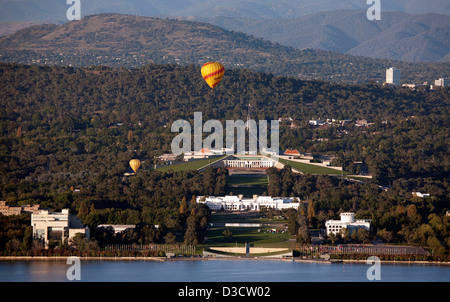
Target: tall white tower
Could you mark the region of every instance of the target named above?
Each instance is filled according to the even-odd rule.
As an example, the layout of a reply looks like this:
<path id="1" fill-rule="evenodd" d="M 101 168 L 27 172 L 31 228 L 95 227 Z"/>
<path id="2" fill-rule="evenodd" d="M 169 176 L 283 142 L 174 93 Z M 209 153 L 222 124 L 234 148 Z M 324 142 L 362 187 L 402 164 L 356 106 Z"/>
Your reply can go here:
<path id="1" fill-rule="evenodd" d="M 341 222 L 348 223 L 352 223 L 356 222 L 355 213 L 351 212 L 340 213 Z"/>
<path id="2" fill-rule="evenodd" d="M 386 69 L 386 82 L 387 84 L 400 85 L 400 70 L 399 70 L 394 67 L 390 67 L 392 68 Z"/>

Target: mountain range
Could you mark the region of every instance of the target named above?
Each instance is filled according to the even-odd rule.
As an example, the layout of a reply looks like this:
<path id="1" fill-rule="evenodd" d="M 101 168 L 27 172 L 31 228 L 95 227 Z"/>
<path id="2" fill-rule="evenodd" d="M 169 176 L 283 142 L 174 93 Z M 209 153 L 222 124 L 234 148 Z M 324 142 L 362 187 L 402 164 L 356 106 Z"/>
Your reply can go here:
<path id="1" fill-rule="evenodd" d="M 276 2 L 269 0 L 254 1 L 250 0 L 210 0 L 206 1 L 194 0 L 170 0 L 166 1 L 148 0 L 95 0 L 81 3 L 82 17 L 102 13 L 130 14 L 140 16 L 166 17 L 187 20 L 197 20 L 213 24 L 229 30 L 239 31 L 299 49 L 307 48 L 329 50 L 353 55 L 411 62 L 450 62 L 450 29 L 449 2 L 440 0 L 425 1 L 411 0 L 395 0 L 382 2 L 381 20 L 368 21 L 366 11 L 370 6 L 361 0 L 318 0 L 314 1 L 302 0 L 281 0 Z M 0 36 L 11 34 L 22 28 L 32 25 L 45 23 L 62 24 L 67 22 L 66 12 L 69 7 L 64 1 L 54 0 L 39 1 L 35 0 L 0 0 Z"/>
<path id="2" fill-rule="evenodd" d="M 342 10 L 316 13 L 293 19 L 280 19 L 262 20 L 224 17 L 210 18 L 200 18 L 196 19 L 206 22 L 231 30 L 240 31 L 275 42 L 301 49 L 309 48 L 329 50 L 353 55 L 400 60 L 410 62 L 445 62 L 450 61 L 450 16 L 435 13 L 412 15 L 400 12 L 383 12 L 381 20 L 377 21 L 368 21 L 365 11 L 351 10 Z"/>
<path id="3" fill-rule="evenodd" d="M 318 12 L 347 9 L 356 10 L 367 9 L 372 5 L 368 5 L 366 0 L 233 0 L 167 0 L 163 1 L 157 0 L 92 0 L 88 1 L 81 1 L 82 16 L 104 13 L 134 14 L 142 16 L 160 16 L 227 17 L 233 17 L 259 19 L 295 18 Z M 0 0 L 0 20 L 7 21 L 66 20 L 66 11 L 70 5 L 67 5 L 65 0 Z M 381 8 L 383 12 L 396 11 L 412 14 L 435 13 L 450 14 L 450 3 L 446 0 L 390 0 L 381 2 Z"/>
<path id="4" fill-rule="evenodd" d="M 280 75 L 294 76 L 299 78 L 357 83 L 366 82 L 370 80 L 383 81 L 385 76 L 385 69 L 394 66 L 402 70 L 402 78 L 403 82 L 420 84 L 449 76 L 450 63 L 410 63 L 341 54 L 337 52 L 317 49 L 296 49 L 239 32 L 231 31 L 207 23 L 170 19 L 165 19 L 116 14 L 100 14 L 85 17 L 78 21 L 74 21 L 59 25 L 51 24 L 37 25 L 20 30 L 14 34 L 0 38 L 0 61 L 33 64 L 79 66 L 101 65 L 113 67 L 139 67 L 149 63 L 174 64 L 202 64 L 208 61 L 220 61 L 228 68 L 243 68 Z"/>

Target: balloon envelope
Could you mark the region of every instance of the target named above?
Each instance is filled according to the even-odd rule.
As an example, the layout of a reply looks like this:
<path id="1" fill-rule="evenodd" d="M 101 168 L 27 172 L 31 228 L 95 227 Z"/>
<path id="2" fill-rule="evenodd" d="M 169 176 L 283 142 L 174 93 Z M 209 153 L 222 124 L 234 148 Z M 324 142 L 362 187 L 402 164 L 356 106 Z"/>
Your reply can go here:
<path id="1" fill-rule="evenodd" d="M 225 70 L 222 64 L 221 63 L 213 62 L 208 62 L 203 65 L 201 69 L 201 73 L 203 78 L 210 87 L 214 89 L 214 88 L 222 79 L 224 75 Z"/>
<path id="2" fill-rule="evenodd" d="M 129 163 L 130 165 L 130 166 L 133 170 L 135 172 L 137 171 L 141 164 L 141 162 L 137 159 L 132 159 L 132 161 L 131 159 Z"/>

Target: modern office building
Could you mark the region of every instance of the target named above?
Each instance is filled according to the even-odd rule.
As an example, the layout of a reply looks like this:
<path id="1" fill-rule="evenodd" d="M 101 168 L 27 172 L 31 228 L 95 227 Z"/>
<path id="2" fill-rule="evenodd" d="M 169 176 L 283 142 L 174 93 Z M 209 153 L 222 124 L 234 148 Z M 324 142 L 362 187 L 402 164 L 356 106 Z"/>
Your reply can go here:
<path id="1" fill-rule="evenodd" d="M 348 228 L 350 235 L 354 231 L 359 228 L 364 228 L 369 231 L 371 220 L 369 219 L 355 219 L 355 213 L 350 212 L 340 213 L 340 220 L 327 220 L 325 224 L 326 228 L 327 235 L 334 233 L 335 235 L 339 234 L 340 230 L 344 228 Z"/>
<path id="2" fill-rule="evenodd" d="M 6 205 L 6 201 L 0 201 L 0 213 L 5 216 L 16 215 L 20 215 L 23 213 L 37 213 L 40 209 L 39 205 L 32 205 L 34 206 L 29 205 L 25 205 L 17 207 L 14 207 Z"/>
<path id="3" fill-rule="evenodd" d="M 50 239 L 64 241 L 65 239 L 69 240 L 78 233 L 82 233 L 89 239 L 90 235 L 89 228 L 85 228 L 81 222 L 76 216 L 69 213 L 69 209 L 64 209 L 60 212 L 50 212 L 47 210 L 41 210 L 37 213 L 33 213 L 31 217 L 31 224 L 33 228 L 33 237 L 36 239 L 42 239 L 47 247 Z"/>
<path id="4" fill-rule="evenodd" d="M 395 85 L 399 85 L 401 84 L 400 79 L 401 75 L 400 70 L 399 70 L 394 67 L 390 67 L 392 68 L 386 69 L 386 83 L 389 84 Z"/>
<path id="5" fill-rule="evenodd" d="M 446 87 L 448 85 L 447 81 L 448 83 L 447 79 L 443 78 L 439 78 L 441 79 L 435 80 L 435 82 L 434 86 L 437 87 Z"/>

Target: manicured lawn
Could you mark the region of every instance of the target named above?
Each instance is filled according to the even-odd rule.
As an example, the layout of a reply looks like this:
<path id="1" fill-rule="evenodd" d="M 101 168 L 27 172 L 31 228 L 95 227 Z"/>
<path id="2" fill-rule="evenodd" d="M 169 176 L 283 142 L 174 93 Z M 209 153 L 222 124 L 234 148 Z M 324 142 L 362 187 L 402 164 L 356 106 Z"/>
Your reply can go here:
<path id="1" fill-rule="evenodd" d="M 206 239 L 204 243 L 199 246 L 204 247 L 228 247 L 243 246 L 246 242 L 256 247 L 266 247 L 295 248 L 295 241 L 287 241 L 293 238 L 288 232 L 282 233 L 271 233 L 266 231 L 273 229 L 283 230 L 286 228 L 279 226 L 244 227 L 215 226 L 209 227 L 206 233 Z M 288 222 L 286 220 L 278 219 L 269 219 L 266 217 L 261 217 L 257 214 L 248 216 L 240 214 L 226 213 L 220 213 L 218 214 L 213 214 L 209 221 L 214 224 L 215 223 L 257 223 L 261 224 L 274 223 L 280 224 Z M 228 230 L 232 232 L 232 238 L 226 238 L 223 234 L 224 230 Z"/>
<path id="2" fill-rule="evenodd" d="M 304 163 L 287 160 L 283 159 L 279 159 L 280 162 L 284 164 L 288 165 L 297 170 L 304 173 L 311 174 L 319 174 L 340 175 L 347 175 L 350 173 L 345 171 L 341 171 L 333 169 L 320 166 L 312 165 Z"/>
<path id="3" fill-rule="evenodd" d="M 206 234 L 207 238 L 204 245 L 209 247 L 218 246 L 231 247 L 236 245 L 241 246 L 246 243 L 252 244 L 256 247 L 290 247 L 293 243 L 287 241 L 291 236 L 287 233 L 269 233 L 265 232 L 268 228 L 263 227 L 259 228 L 226 227 L 219 227 L 215 228 L 209 228 Z M 232 232 L 232 238 L 226 238 L 223 234 L 224 229 Z"/>
<path id="4" fill-rule="evenodd" d="M 286 223 L 287 221 L 283 219 L 279 219 L 275 218 L 274 219 L 270 219 L 266 217 L 262 217 L 259 212 L 253 212 L 252 211 L 253 215 L 237 214 L 228 212 L 218 212 L 212 214 L 209 222 L 213 223 L 215 222 L 246 223 Z"/>
<path id="5" fill-rule="evenodd" d="M 230 223 L 259 223 L 263 224 L 270 223 L 285 223 L 288 221 L 281 219 L 270 219 L 266 217 L 260 217 L 259 213 L 254 211 L 254 215 L 244 215 L 240 214 L 228 213 L 214 213 L 209 220 L 210 223 L 214 223 L 214 222 L 218 223 L 222 222 L 223 223 L 227 222 Z"/>
<path id="6" fill-rule="evenodd" d="M 179 164 L 168 165 L 156 168 L 157 171 L 161 171 L 168 172 L 169 170 L 178 171 L 183 171 L 196 170 L 216 161 L 228 156 L 229 155 L 224 155 L 226 156 L 217 157 L 206 159 L 199 160 L 186 162 L 178 163 Z"/>
<path id="7" fill-rule="evenodd" d="M 266 186 L 268 183 L 268 177 L 264 175 L 230 175 L 228 178 L 228 185 L 262 185 Z"/>

